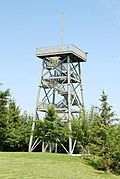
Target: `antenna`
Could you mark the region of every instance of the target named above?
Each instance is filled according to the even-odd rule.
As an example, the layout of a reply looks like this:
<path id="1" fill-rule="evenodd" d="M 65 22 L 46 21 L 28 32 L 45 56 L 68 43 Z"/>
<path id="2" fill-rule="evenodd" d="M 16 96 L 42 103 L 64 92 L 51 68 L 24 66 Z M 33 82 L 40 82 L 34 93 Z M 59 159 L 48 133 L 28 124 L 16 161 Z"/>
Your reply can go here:
<path id="1" fill-rule="evenodd" d="M 63 45 L 64 33 L 64 12 L 62 12 L 62 27 L 61 40 L 61 45 Z"/>

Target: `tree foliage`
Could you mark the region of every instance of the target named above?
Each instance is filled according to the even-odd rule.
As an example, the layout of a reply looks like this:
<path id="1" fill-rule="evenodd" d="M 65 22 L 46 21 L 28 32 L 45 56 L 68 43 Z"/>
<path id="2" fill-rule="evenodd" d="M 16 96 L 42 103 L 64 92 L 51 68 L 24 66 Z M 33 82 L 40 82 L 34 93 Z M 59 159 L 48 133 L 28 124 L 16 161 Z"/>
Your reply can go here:
<path id="1" fill-rule="evenodd" d="M 63 141 L 68 134 L 69 133 L 68 130 L 67 126 L 63 124 L 62 120 L 58 115 L 53 105 L 50 105 L 47 110 L 47 112 L 45 117 L 43 121 L 41 120 L 37 121 L 36 126 L 36 128 L 34 132 L 37 138 L 41 139 L 43 141 L 56 143 L 58 138 L 61 141 Z"/>
<path id="2" fill-rule="evenodd" d="M 68 127 L 68 123 L 63 123 L 61 118 L 58 115 L 53 105 L 50 105 L 47 110 L 44 120 L 36 120 L 36 127 L 34 133 L 35 137 L 36 137 L 42 141 L 49 143 L 56 143 L 57 141 L 59 146 L 60 143 L 58 141 L 64 144 L 67 149 L 68 145 L 68 138 L 70 135 L 72 139 L 77 141 L 75 152 L 81 152 L 82 154 L 86 154 L 90 153 L 91 154 L 99 157 L 97 164 L 98 168 L 104 170 L 108 172 L 111 171 L 115 173 L 120 174 L 120 120 L 116 118 L 115 114 L 112 110 L 112 106 L 108 102 L 108 97 L 103 90 L 100 101 L 101 105 L 98 107 L 92 106 L 90 112 L 80 111 L 80 118 L 74 118 L 71 120 L 72 128 L 71 132 Z M 32 117 L 25 112 L 22 115 L 20 109 L 17 105 L 14 99 L 12 99 L 10 94 L 10 90 L 6 90 L 4 91 L 0 91 L 0 151 L 27 151 L 28 147 L 30 133 L 31 129 Z"/>
<path id="3" fill-rule="evenodd" d="M 28 143 L 30 132 L 30 124 L 29 122 L 25 120 L 25 116 L 21 114 L 20 108 L 17 106 L 15 100 L 12 100 L 10 95 L 10 91 L 8 90 L 4 91 L 0 91 L 0 145 L 0 150 L 3 151 L 25 151 L 28 147 Z M 27 116 L 29 120 L 29 118 L 31 117 Z"/>
<path id="4" fill-rule="evenodd" d="M 0 91 L 0 150 L 4 150 L 4 146 L 5 146 L 4 142 L 6 138 L 6 134 L 7 122 L 7 117 L 8 109 L 7 107 L 9 99 L 10 93 L 10 91 L 8 90 L 4 91 Z"/>
<path id="5" fill-rule="evenodd" d="M 72 123 L 72 138 L 77 141 L 77 148 L 79 148 L 79 150 L 77 150 L 78 152 L 82 151 L 82 154 L 86 154 L 89 153 L 89 141 L 90 137 L 89 122 L 88 113 L 84 112 L 86 111 L 81 110 L 80 113 L 80 117 L 77 119 L 73 118 Z"/>
<path id="6" fill-rule="evenodd" d="M 101 100 L 101 104 L 100 108 L 96 108 L 98 109 L 98 113 L 95 114 L 91 126 L 91 152 L 96 155 L 100 156 L 100 160 L 98 162 L 98 167 L 101 169 L 103 169 L 108 172 L 111 170 L 116 170 L 114 169 L 118 167 L 118 160 L 115 159 L 116 153 L 118 154 L 119 153 L 120 155 L 120 145 L 116 144 L 119 143 L 120 143 L 120 139 L 117 140 L 118 132 L 118 128 L 116 125 L 117 118 L 116 120 L 115 115 L 115 114 L 112 110 L 112 106 L 109 105 L 107 101 L 108 100 L 108 96 L 103 91 L 101 97 L 100 102 Z M 116 150 L 117 148 L 117 152 Z"/>

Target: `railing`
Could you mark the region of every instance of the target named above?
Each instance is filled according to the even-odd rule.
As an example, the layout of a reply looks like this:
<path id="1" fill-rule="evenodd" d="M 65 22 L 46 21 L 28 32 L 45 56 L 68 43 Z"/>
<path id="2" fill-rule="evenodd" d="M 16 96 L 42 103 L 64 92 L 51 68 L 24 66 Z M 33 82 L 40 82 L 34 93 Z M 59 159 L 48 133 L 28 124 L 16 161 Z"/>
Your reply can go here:
<path id="1" fill-rule="evenodd" d="M 39 102 L 37 106 L 37 108 L 39 111 L 43 110 L 47 111 L 48 108 L 50 104 L 48 103 L 43 102 Z M 64 111 L 67 107 L 64 102 L 65 101 L 60 101 L 59 104 L 54 104 L 54 105 L 57 111 L 57 109 L 61 110 L 60 109 L 62 110 L 64 107 Z M 52 102 L 51 104 L 53 105 Z M 60 102 L 61 102 L 61 103 L 60 104 Z"/>
<path id="2" fill-rule="evenodd" d="M 37 110 L 43 109 L 47 110 L 47 109 L 49 105 L 50 104 L 48 104 L 44 102 L 39 102 L 37 108 L 39 109 Z"/>
<path id="3" fill-rule="evenodd" d="M 63 99 L 57 103 L 56 106 L 58 108 L 66 108 L 67 106 L 66 101 L 67 100 Z"/>
<path id="4" fill-rule="evenodd" d="M 57 46 L 50 47 L 38 48 L 36 50 L 36 55 L 39 56 L 51 55 L 63 53 L 74 53 L 78 56 L 81 57 L 86 60 L 87 58 L 87 53 L 86 53 L 80 49 L 75 46 L 71 44 L 67 45 Z"/>
<path id="5" fill-rule="evenodd" d="M 43 86 L 47 86 L 55 89 L 59 92 L 63 93 L 67 93 L 66 88 L 65 90 L 64 86 L 61 86 L 63 85 L 57 82 L 57 81 L 53 79 L 53 80 L 50 79 L 49 81 L 45 80 L 43 82 Z"/>

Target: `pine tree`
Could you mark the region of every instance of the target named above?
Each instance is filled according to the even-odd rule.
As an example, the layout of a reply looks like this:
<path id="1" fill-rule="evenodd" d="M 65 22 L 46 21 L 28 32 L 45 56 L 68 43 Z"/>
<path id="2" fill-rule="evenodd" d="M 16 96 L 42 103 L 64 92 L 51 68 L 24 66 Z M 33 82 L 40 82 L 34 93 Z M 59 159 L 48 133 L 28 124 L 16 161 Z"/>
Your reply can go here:
<path id="1" fill-rule="evenodd" d="M 7 125 L 6 132 L 6 138 L 4 142 L 5 143 L 5 147 L 4 150 L 7 151 L 24 151 L 28 148 L 28 144 L 29 136 L 30 132 L 29 123 L 25 121 L 24 116 L 21 116 L 21 112 L 19 107 L 16 104 L 15 100 L 11 100 L 10 98 L 8 106 Z"/>
<path id="2" fill-rule="evenodd" d="M 57 141 L 65 141 L 66 137 L 67 136 L 68 136 L 69 131 L 67 127 L 63 123 L 57 113 L 54 106 L 53 105 L 49 105 L 49 107 L 48 107 L 46 115 L 43 121 L 41 120 L 36 121 L 36 128 L 34 132 L 35 136 L 40 139 L 40 140 L 45 142 L 48 143 L 58 143 L 56 142 L 60 143 Z"/>
<path id="3" fill-rule="evenodd" d="M 103 90 L 101 97 L 100 102 L 101 100 L 101 105 L 99 109 L 98 107 L 98 114 L 95 115 L 94 118 L 93 122 L 91 126 L 91 149 L 92 153 L 97 155 L 100 156 L 101 156 L 101 158 L 98 163 L 99 167 L 100 168 L 105 170 L 109 172 L 112 167 L 112 157 L 111 159 L 112 151 L 112 146 L 115 139 L 114 137 L 115 135 L 115 129 L 114 124 L 116 120 L 115 115 L 115 114 L 112 110 L 112 106 L 109 105 L 107 101 L 108 97 Z"/>
<path id="4" fill-rule="evenodd" d="M 10 91 L 8 90 L 4 90 L 6 91 L 0 91 L 0 150 L 4 150 L 5 143 L 4 142 L 4 141 L 6 137 L 7 120 L 8 110 L 8 103 L 10 95 Z"/>
<path id="5" fill-rule="evenodd" d="M 76 149 L 77 147 L 78 152 L 82 152 L 82 154 L 88 154 L 89 152 L 89 143 L 90 135 L 89 120 L 89 116 L 87 112 L 81 110 L 80 113 L 80 118 L 76 119 L 73 118 L 72 123 L 72 138 L 77 141 L 77 145 Z"/>

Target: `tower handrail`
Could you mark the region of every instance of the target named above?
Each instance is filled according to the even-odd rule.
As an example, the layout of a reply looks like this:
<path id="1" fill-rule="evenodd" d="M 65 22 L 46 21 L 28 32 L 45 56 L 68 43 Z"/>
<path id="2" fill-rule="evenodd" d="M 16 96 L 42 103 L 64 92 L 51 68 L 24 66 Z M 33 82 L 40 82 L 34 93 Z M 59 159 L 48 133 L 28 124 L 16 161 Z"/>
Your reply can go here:
<path id="1" fill-rule="evenodd" d="M 36 55 L 39 56 L 50 55 L 62 53 L 70 53 L 70 52 L 74 53 L 78 56 L 83 57 L 81 58 L 87 59 L 87 53 L 86 53 L 77 47 L 72 44 L 68 44 L 70 45 L 64 45 L 56 46 L 46 47 L 36 48 Z"/>

